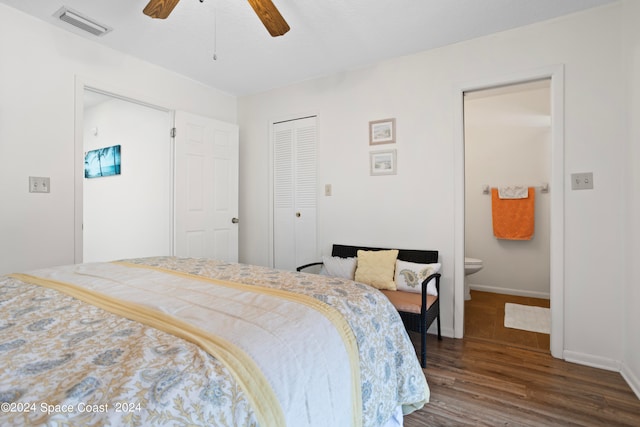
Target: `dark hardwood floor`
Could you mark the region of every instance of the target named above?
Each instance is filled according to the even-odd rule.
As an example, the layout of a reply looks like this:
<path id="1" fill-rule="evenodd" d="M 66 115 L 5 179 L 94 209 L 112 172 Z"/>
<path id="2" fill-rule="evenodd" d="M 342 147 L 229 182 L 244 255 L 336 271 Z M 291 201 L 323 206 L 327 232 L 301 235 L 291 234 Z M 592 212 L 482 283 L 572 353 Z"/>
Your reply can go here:
<path id="1" fill-rule="evenodd" d="M 445 338 L 441 341 L 429 334 L 427 346 L 427 367 L 424 371 L 431 391 L 430 402 L 421 409 L 405 417 L 404 427 L 446 426 L 640 426 L 640 402 L 619 373 L 596 369 L 555 359 L 548 352 L 481 339 L 467 338 L 460 340 Z M 410 333 L 415 346 L 419 349 L 419 334 Z"/>

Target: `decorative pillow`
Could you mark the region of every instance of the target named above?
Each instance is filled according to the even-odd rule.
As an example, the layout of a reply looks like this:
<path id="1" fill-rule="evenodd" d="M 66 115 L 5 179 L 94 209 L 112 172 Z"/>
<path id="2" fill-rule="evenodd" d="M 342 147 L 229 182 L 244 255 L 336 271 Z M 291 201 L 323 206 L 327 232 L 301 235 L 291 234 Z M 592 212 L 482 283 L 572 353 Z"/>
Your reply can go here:
<path id="1" fill-rule="evenodd" d="M 395 271 L 395 279 L 397 290 L 409 292 L 421 293 L 422 289 L 421 285 L 425 278 L 432 274 L 439 272 L 441 265 L 440 263 L 424 264 L 415 263 L 399 260 L 397 259 Z M 427 283 L 427 294 L 436 296 L 438 295 L 434 278 Z"/>
<path id="2" fill-rule="evenodd" d="M 323 264 L 320 273 L 321 275 L 344 278 L 353 280 L 355 274 L 357 259 L 354 257 L 345 258 L 328 256 L 322 256 Z"/>
<path id="3" fill-rule="evenodd" d="M 398 254 L 398 250 L 390 250 L 370 251 L 358 250 L 357 255 L 357 267 L 355 273 L 355 281 L 370 285 L 378 289 L 392 290 L 396 290 L 396 285 L 394 281 L 394 275 L 395 265 Z"/>

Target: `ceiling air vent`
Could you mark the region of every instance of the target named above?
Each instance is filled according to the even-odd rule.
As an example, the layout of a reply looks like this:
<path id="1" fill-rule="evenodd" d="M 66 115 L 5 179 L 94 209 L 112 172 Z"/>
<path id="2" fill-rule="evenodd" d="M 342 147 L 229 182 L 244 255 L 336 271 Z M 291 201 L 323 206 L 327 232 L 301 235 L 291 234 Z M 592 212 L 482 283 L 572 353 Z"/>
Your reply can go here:
<path id="1" fill-rule="evenodd" d="M 63 5 L 53 16 L 77 28 L 90 33 L 96 36 L 102 36 L 113 29 L 103 24 L 98 23 L 94 20 L 64 6 Z"/>

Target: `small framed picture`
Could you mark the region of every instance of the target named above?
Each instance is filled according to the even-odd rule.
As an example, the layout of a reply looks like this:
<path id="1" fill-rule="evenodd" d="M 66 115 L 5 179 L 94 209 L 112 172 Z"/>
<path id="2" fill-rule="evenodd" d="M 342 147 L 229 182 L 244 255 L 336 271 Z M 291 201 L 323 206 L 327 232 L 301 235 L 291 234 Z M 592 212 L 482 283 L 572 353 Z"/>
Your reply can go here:
<path id="1" fill-rule="evenodd" d="M 85 173 L 85 178 L 103 177 L 121 174 L 121 145 L 116 145 L 108 147 L 92 150 L 85 153 L 84 167 Z"/>
<path id="2" fill-rule="evenodd" d="M 369 145 L 386 144 L 395 143 L 395 118 L 386 119 L 373 121 L 369 121 Z"/>
<path id="3" fill-rule="evenodd" d="M 386 150 L 380 151 L 370 152 L 370 175 L 393 175 L 397 173 L 396 150 Z"/>

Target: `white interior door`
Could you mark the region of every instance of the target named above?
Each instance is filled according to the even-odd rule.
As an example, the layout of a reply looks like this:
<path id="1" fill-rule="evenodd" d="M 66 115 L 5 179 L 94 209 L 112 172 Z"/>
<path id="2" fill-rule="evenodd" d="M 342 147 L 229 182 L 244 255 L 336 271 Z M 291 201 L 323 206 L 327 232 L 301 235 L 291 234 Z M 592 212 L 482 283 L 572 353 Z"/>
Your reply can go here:
<path id="1" fill-rule="evenodd" d="M 238 126 L 213 119 L 184 112 L 177 111 L 175 117 L 176 134 L 175 139 L 176 158 L 175 163 L 175 256 L 214 258 L 236 263 L 238 259 L 238 178 L 239 144 Z"/>
<path id="2" fill-rule="evenodd" d="M 279 269 L 294 270 L 297 266 L 311 262 L 317 261 L 316 211 L 317 207 L 317 164 L 316 157 L 317 131 L 316 116 L 273 124 L 274 179 L 273 183 L 274 195 L 274 267 Z"/>

